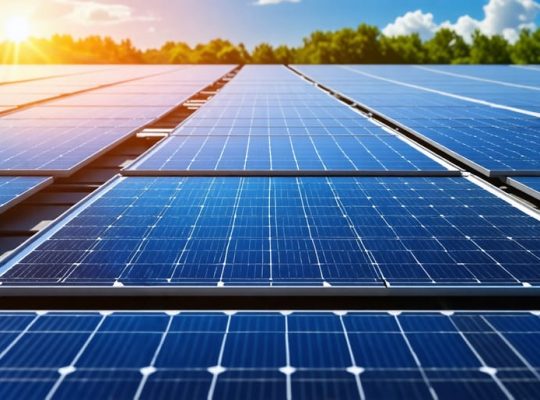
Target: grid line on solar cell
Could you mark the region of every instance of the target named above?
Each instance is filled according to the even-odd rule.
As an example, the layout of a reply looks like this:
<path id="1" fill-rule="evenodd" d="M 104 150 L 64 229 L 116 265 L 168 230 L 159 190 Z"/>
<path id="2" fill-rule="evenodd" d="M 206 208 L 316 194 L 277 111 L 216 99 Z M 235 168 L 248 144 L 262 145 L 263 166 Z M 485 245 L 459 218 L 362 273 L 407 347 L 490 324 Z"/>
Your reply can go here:
<path id="1" fill-rule="evenodd" d="M 478 399 L 534 398 L 540 385 L 539 363 L 540 355 L 535 344 L 540 336 L 540 317 L 529 312 L 457 312 L 452 314 L 408 312 L 395 313 L 377 312 L 250 312 L 230 313 L 208 312 L 157 313 L 116 312 L 104 314 L 96 312 L 0 313 L 0 330 L 4 339 L 0 342 L 0 393 L 5 400 L 33 397 L 40 398 L 73 398 L 87 392 L 99 397 L 152 399 L 159 397 L 203 399 L 228 398 L 308 399 L 321 398 L 360 399 L 445 398 Z"/>
<path id="2" fill-rule="evenodd" d="M 412 286 L 431 287 L 458 286 L 535 286 L 540 284 L 540 222 L 464 178 L 221 178 L 121 178 L 89 205 L 72 215 L 53 233 L 40 239 L 24 253 L 5 262 L 1 279 L 4 285 L 72 285 L 235 286 Z"/>
<path id="3" fill-rule="evenodd" d="M 38 190 L 51 183 L 52 179 L 48 177 L 4 177 L 0 176 L 0 213 Z"/>

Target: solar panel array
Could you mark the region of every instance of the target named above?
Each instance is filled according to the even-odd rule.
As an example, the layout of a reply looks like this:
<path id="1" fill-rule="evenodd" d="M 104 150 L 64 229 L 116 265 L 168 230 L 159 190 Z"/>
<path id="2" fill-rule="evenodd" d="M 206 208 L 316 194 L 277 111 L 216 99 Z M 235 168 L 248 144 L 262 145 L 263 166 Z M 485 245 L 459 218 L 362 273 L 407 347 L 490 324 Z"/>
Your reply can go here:
<path id="1" fill-rule="evenodd" d="M 411 287 L 466 287 L 535 286 L 539 284 L 540 219 L 479 186 L 474 179 L 433 176 L 456 173 L 388 130 L 324 94 L 283 67 L 245 67 L 217 96 L 164 141 L 125 172 L 144 176 L 117 178 L 3 265 L 1 280 L 4 285 L 95 286 L 236 286 L 284 287 L 288 286 Z M 359 171 L 368 172 L 382 177 L 352 177 Z M 290 177 L 271 177 L 275 171 L 288 172 Z M 388 172 L 419 177 L 388 177 Z M 326 173 L 327 177 L 301 177 L 307 173 L 315 175 Z M 290 133 L 291 126 L 307 129 Z M 245 177 L 218 177 L 228 173 Z M 182 177 L 204 173 L 207 177 Z M 236 134 L 222 134 L 228 128 Z"/>
<path id="2" fill-rule="evenodd" d="M 477 178 L 461 176 L 453 167 L 389 129 L 347 107 L 283 67 L 245 67 L 220 92 L 162 142 L 124 171 L 124 175 L 113 179 L 0 263 L 0 294 L 39 295 L 38 288 L 54 294 L 76 293 L 73 302 L 66 297 L 66 307 L 75 308 L 77 296 L 92 293 L 123 295 L 135 286 L 166 301 L 164 288 L 172 288 L 175 294 L 215 295 L 216 304 L 232 293 L 247 296 L 243 309 L 251 309 L 250 293 L 303 295 L 305 287 L 320 295 L 323 307 L 329 308 L 333 299 L 321 295 L 331 286 L 333 294 L 401 293 L 408 288 L 418 297 L 428 293 L 485 294 L 531 293 L 540 287 L 540 216 Z M 0 312 L 0 399 L 143 398 L 236 399 L 464 399 L 535 398 L 540 388 L 540 314 L 536 312 L 416 312 L 302 311 Z M 0 139 L 0 173 L 14 172 L 69 174 L 88 159 L 180 103 L 230 70 L 231 67 L 190 67 L 57 100 L 0 118 L 0 129 L 10 133 Z M 487 157 L 474 161 L 491 174 L 504 162 L 511 174 L 529 172 L 538 159 L 534 142 L 538 122 L 535 116 L 500 108 L 458 103 L 455 97 L 411 90 L 374 78 L 357 81 L 334 71 L 351 71 L 319 67 L 316 72 L 364 97 L 365 88 L 374 108 L 416 128 L 451 129 L 472 135 L 469 144 Z M 473 70 L 436 67 L 438 72 L 419 71 L 435 78 L 417 83 L 491 101 L 499 99 L 496 88 L 503 87 L 533 92 L 537 79 L 523 80 L 510 73 L 506 85 L 490 82 L 508 71 L 495 66 L 479 79 Z M 19 199 L 50 178 L 0 178 L 0 197 L 12 190 Z M 514 181 L 534 188 L 536 178 L 511 177 Z M 509 107 L 519 106 L 519 95 L 508 95 Z M 447 135 L 463 144 L 465 137 L 447 129 Z M 404 70 L 403 79 L 420 79 L 417 73 Z M 465 81 L 479 87 L 483 78 L 484 91 L 457 82 Z M 496 137 L 508 139 L 495 149 Z M 106 307 L 115 311 L 115 296 Z M 452 86 L 442 86 L 446 77 Z"/>
<path id="3" fill-rule="evenodd" d="M 462 312 L 445 315 L 438 313 L 303 312 L 225 313 L 221 312 L 153 313 L 50 313 L 1 313 L 0 395 L 2 399 L 41 398 L 190 399 L 368 399 L 476 399 L 537 398 L 539 382 L 540 353 L 536 345 L 540 339 L 540 321 L 538 315 L 526 312 L 510 313 Z"/>
<path id="4" fill-rule="evenodd" d="M 414 148 L 395 135 L 299 78 L 283 67 L 245 67 L 216 97 L 196 113 L 169 138 L 130 169 L 149 174 L 158 172 L 211 171 L 215 173 L 226 171 L 298 171 L 361 171 L 374 173 L 403 172 L 433 174 L 449 172 L 447 168 Z"/>
<path id="5" fill-rule="evenodd" d="M 233 67 L 223 66 L 185 67 L 166 68 L 164 73 L 111 87 L 54 101 L 0 117 L 0 174 L 25 175 L 45 175 L 62 176 L 69 175 L 95 157 L 131 135 L 139 128 L 157 119 L 227 73 Z M 175 87 L 174 95 L 166 96 L 165 100 L 161 100 L 154 94 L 161 92 L 153 85 Z M 148 70 L 133 68 L 133 72 L 139 75 L 148 75 Z M 127 77 L 117 71 L 112 74 L 118 79 Z M 133 93 L 134 87 L 140 93 Z"/>
<path id="6" fill-rule="evenodd" d="M 46 186 L 52 182 L 52 178 L 48 177 L 4 177 L 0 176 L 0 213 L 32 194 L 36 191 Z"/>
<path id="7" fill-rule="evenodd" d="M 532 71 L 524 72 L 520 69 L 508 67 L 491 70 L 491 82 L 473 80 L 467 73 L 472 67 L 462 73 L 454 69 L 451 76 L 447 75 L 448 67 L 439 71 L 436 66 L 422 69 L 409 66 L 394 67 L 384 66 L 298 66 L 297 69 L 324 85 L 368 107 L 413 131 L 417 135 L 489 176 L 530 175 L 540 175 L 540 121 L 538 111 L 538 74 Z M 524 73 L 530 77 L 526 87 L 515 87 L 511 80 Z M 476 67 L 477 73 L 481 73 L 483 67 Z"/>

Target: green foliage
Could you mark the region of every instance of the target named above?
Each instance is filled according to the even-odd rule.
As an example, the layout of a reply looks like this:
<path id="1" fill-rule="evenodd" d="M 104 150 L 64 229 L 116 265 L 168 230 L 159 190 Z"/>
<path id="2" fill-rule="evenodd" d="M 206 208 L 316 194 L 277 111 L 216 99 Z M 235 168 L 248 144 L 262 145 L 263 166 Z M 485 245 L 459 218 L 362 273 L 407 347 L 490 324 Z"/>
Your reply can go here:
<path id="1" fill-rule="evenodd" d="M 425 63 L 427 57 L 423 44 L 418 34 L 411 34 L 411 35 L 391 37 L 383 37 L 381 40 L 381 44 L 383 59 L 384 63 L 403 64 L 420 64 Z"/>
<path id="2" fill-rule="evenodd" d="M 512 62 L 519 64 L 540 64 L 540 29 L 537 29 L 534 33 L 527 29 L 523 29 L 520 33 L 519 39 L 514 45 L 512 53 Z"/>
<path id="3" fill-rule="evenodd" d="M 277 63 L 277 60 L 274 51 L 273 47 L 269 44 L 265 43 L 262 43 L 255 47 L 252 54 L 251 59 L 252 63 L 259 64 L 273 64 Z"/>
<path id="4" fill-rule="evenodd" d="M 427 62 L 435 64 L 439 64 L 462 63 L 468 56 L 470 52 L 470 48 L 463 39 L 463 38 L 450 29 L 444 28 L 436 32 L 433 38 L 423 44 L 427 54 Z"/>
<path id="5" fill-rule="evenodd" d="M 500 35 L 487 36 L 477 31 L 473 35 L 473 41 L 470 52 L 469 63 L 474 64 L 507 64 L 511 62 L 511 49 L 509 43 Z"/>
<path id="6" fill-rule="evenodd" d="M 130 40 L 115 41 L 109 37 L 91 36 L 77 40 L 68 35 L 55 35 L 48 39 L 33 38 L 18 46 L 8 42 L 0 42 L 0 63 L 55 63 L 90 64 L 94 63 L 111 64 L 115 63 L 182 64 L 196 63 L 215 64 L 244 64 L 248 63 L 265 64 L 290 64 L 297 63 L 320 64 L 351 64 L 374 63 L 415 64 L 430 63 L 437 64 L 460 63 L 491 64 L 520 63 L 540 63 L 540 31 L 522 30 L 516 43 L 511 44 L 501 35 L 488 36 L 476 31 L 470 44 L 455 32 L 446 28 L 440 29 L 431 39 L 424 41 L 416 34 L 393 37 L 385 37 L 376 26 L 361 24 L 356 29 L 346 28 L 334 31 L 315 31 L 303 40 L 303 44 L 297 47 L 281 46 L 275 47 L 267 43 L 261 43 L 250 53 L 243 44 L 235 44 L 227 40 L 217 39 L 192 47 L 185 42 L 168 41 L 161 48 L 142 51 L 134 47 Z"/>

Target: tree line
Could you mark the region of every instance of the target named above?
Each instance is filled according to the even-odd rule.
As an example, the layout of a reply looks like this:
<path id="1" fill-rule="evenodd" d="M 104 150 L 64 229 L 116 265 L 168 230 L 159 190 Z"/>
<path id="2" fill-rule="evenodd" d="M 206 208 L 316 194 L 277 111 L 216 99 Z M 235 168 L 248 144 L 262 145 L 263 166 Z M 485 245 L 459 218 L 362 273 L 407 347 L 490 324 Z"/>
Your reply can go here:
<path id="1" fill-rule="evenodd" d="M 383 35 L 377 27 L 361 23 L 356 29 L 345 28 L 334 31 L 315 31 L 305 38 L 300 46 L 274 46 L 263 42 L 250 51 L 242 44 L 235 44 L 227 40 L 215 39 L 192 47 L 183 42 L 168 41 L 160 48 L 144 50 L 137 49 L 130 40 L 115 41 L 109 37 L 93 36 L 77 39 L 67 35 L 55 35 L 50 38 L 32 38 L 17 46 L 8 42 L 0 42 L 0 62 L 86 64 L 101 63 L 105 64 L 132 63 L 159 64 L 291 64 L 295 63 L 318 64 L 354 64 L 371 63 L 396 64 L 540 64 L 540 28 L 534 31 L 523 28 L 516 43 L 510 43 L 501 35 L 488 36 L 476 30 L 469 44 L 453 30 L 440 28 L 430 40 L 422 40 L 418 34 L 391 37 Z"/>

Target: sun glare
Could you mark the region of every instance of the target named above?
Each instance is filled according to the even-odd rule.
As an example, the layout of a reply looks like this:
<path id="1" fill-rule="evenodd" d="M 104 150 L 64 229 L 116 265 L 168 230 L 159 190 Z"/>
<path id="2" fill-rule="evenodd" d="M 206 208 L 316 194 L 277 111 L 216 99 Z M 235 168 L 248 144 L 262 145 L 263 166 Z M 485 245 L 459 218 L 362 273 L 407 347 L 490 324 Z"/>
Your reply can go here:
<path id="1" fill-rule="evenodd" d="M 17 16 L 9 18 L 6 22 L 4 32 L 7 39 L 12 42 L 19 43 L 25 40 L 29 37 L 30 33 L 30 26 L 29 22 L 26 18 Z"/>

